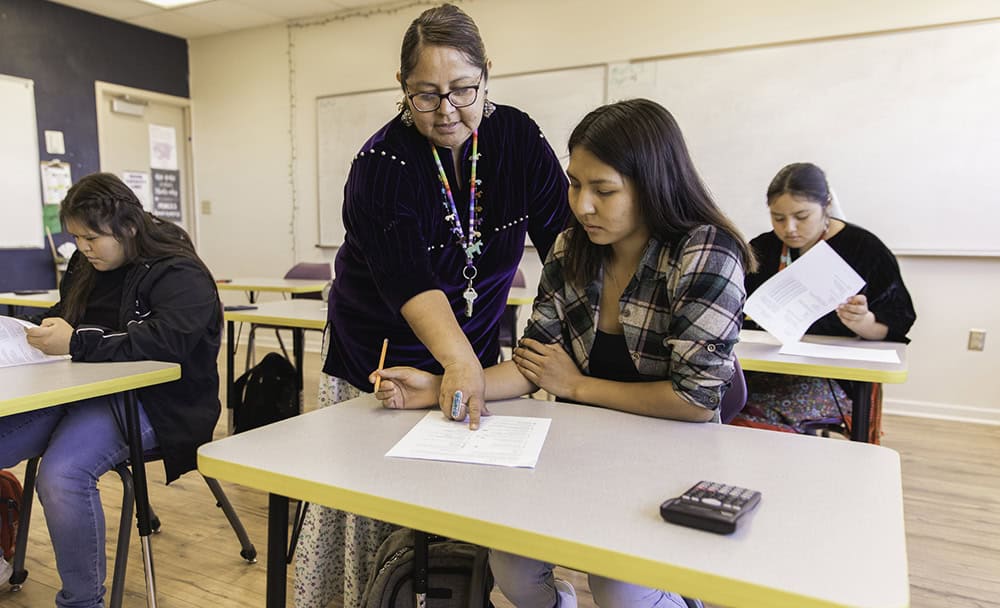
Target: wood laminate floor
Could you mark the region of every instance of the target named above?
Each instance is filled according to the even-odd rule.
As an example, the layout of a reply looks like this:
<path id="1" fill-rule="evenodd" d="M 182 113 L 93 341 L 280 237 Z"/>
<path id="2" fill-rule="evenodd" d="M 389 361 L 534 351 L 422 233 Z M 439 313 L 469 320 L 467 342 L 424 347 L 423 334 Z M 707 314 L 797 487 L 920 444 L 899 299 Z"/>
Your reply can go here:
<path id="1" fill-rule="evenodd" d="M 1000 607 L 1000 427 L 886 415 L 883 444 L 900 452 L 902 458 L 905 510 L 912 606 L 916 608 L 962 607 L 971 608 Z M 239 555 L 239 544 L 200 476 L 194 471 L 168 487 L 163 485 L 162 465 L 148 465 L 151 501 L 162 521 L 162 532 L 152 538 L 160 608 L 237 608 L 265 606 L 266 494 L 229 484 L 222 484 L 260 552 L 260 562 L 250 566 Z M 35 502 L 27 560 L 29 578 L 20 592 L 11 592 L 6 585 L 0 586 L 0 608 L 35 608 L 53 605 L 59 582 L 41 508 Z M 121 483 L 113 472 L 101 479 L 100 486 L 107 516 L 108 554 L 113 557 L 121 500 Z M 140 608 L 146 606 L 141 557 L 134 525 L 127 580 L 126 608 Z M 315 408 L 320 356 L 307 352 L 306 375 L 306 409 Z M 560 569 L 556 574 L 575 583 L 581 608 L 593 607 L 584 575 Z M 511 606 L 497 591 L 493 596 L 498 608 Z M 216 431 L 219 437 L 225 432 L 224 418 Z M 817 530 L 817 534 L 835 534 L 837 530 Z M 23 464 L 14 470 L 21 477 Z"/>

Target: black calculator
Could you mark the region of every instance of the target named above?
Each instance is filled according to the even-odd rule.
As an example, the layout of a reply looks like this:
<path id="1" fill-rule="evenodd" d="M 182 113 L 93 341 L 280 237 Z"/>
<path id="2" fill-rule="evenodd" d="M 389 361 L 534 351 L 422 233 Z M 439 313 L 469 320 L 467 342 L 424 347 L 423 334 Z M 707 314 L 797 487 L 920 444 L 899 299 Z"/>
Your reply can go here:
<path id="1" fill-rule="evenodd" d="M 710 481 L 701 481 L 676 498 L 668 499 L 659 507 L 662 518 L 669 522 L 722 534 L 729 534 L 734 532 L 740 519 L 755 508 L 760 501 L 761 492 Z"/>

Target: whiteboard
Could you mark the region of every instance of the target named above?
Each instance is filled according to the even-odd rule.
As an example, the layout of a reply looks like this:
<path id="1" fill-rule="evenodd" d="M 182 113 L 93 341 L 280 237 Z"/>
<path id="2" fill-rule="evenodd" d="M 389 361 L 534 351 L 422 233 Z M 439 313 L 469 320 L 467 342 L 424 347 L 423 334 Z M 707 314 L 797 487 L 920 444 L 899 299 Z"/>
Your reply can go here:
<path id="1" fill-rule="evenodd" d="M 393 105 L 403 97 L 397 88 L 317 98 L 317 154 L 319 241 L 320 246 L 339 246 L 345 237 L 342 219 L 343 192 L 351 161 L 364 142 L 391 118 Z M 585 114 L 603 103 L 605 98 L 605 66 L 601 65 L 546 72 L 494 77 L 489 79 L 489 98 L 496 103 L 514 106 L 526 112 L 538 123 L 550 144 L 565 166 L 568 161 L 566 146 L 571 131 Z"/>
<path id="2" fill-rule="evenodd" d="M 44 243 L 39 158 L 33 81 L 0 74 L 0 197 L 3 220 L 0 224 L 0 248 L 42 248 Z"/>
<path id="3" fill-rule="evenodd" d="M 665 105 L 679 122 L 700 172 L 721 205 L 750 237 L 770 229 L 764 193 L 777 170 L 790 162 L 811 161 L 823 168 L 849 220 L 868 228 L 896 252 L 1000 254 L 1000 24 L 993 22 L 675 58 L 613 67 L 609 76 L 609 100 L 646 95 Z"/>

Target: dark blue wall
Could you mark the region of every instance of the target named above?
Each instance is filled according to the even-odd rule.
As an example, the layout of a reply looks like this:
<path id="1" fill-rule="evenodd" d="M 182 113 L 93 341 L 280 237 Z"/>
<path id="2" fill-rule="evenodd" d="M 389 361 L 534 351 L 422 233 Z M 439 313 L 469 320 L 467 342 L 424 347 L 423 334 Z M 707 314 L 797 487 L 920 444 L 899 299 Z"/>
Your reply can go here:
<path id="1" fill-rule="evenodd" d="M 74 180 L 100 169 L 94 83 L 98 80 L 183 97 L 189 97 L 187 42 L 181 39 L 42 0 L 0 0 L 0 73 L 33 79 L 38 128 L 40 160 L 55 158 L 45 152 L 43 130 L 56 130 L 65 133 L 66 154 L 57 157 L 70 163 Z M 38 250 L 0 250 L 0 292 L 16 289 L 51 288 L 55 285 L 54 266 L 49 249 Z"/>

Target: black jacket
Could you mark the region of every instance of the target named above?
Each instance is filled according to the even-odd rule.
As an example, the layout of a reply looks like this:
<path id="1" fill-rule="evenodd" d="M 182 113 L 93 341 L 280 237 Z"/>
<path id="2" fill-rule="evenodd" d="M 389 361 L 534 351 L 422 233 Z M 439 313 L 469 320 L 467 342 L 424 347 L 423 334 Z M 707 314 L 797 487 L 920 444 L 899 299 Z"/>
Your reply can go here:
<path id="1" fill-rule="evenodd" d="M 182 376 L 179 380 L 138 390 L 138 396 L 156 434 L 162 453 L 168 483 L 196 467 L 196 449 L 211 440 L 220 412 L 217 358 L 221 342 L 222 308 L 213 278 L 191 259 L 180 257 L 135 261 L 124 280 L 119 326 L 126 330 L 80 325 L 76 327 L 70 342 L 70 351 L 73 361 L 90 362 L 150 360 L 180 363 Z M 63 298 L 74 279 L 74 271 L 85 259 L 77 252 L 71 259 L 60 288 Z M 61 301 L 46 312 L 43 317 L 61 316 Z"/>

